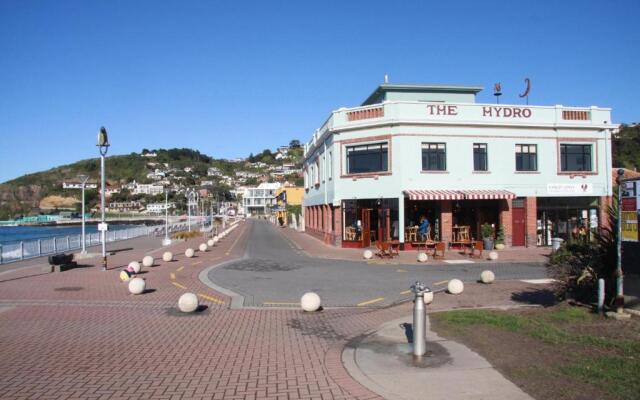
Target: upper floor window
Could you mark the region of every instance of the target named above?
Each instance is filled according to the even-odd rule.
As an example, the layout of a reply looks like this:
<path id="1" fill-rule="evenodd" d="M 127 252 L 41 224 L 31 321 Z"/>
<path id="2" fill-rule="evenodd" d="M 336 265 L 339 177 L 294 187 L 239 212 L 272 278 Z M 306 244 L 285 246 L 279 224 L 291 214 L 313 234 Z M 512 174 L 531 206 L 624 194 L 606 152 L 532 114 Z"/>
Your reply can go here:
<path id="1" fill-rule="evenodd" d="M 332 151 L 329 151 L 328 162 L 327 168 L 328 170 L 328 179 L 330 180 L 332 179 L 333 167 L 333 162 Z"/>
<path id="2" fill-rule="evenodd" d="M 422 171 L 446 171 L 446 143 L 422 143 Z"/>
<path id="3" fill-rule="evenodd" d="M 537 171 L 537 145 L 531 144 L 516 144 L 516 171 Z"/>
<path id="4" fill-rule="evenodd" d="M 488 169 L 487 147 L 487 143 L 474 143 L 473 148 L 474 171 L 487 171 Z"/>
<path id="5" fill-rule="evenodd" d="M 383 172 L 388 170 L 388 143 L 374 143 L 376 144 L 371 144 L 351 146 L 346 146 L 347 160 L 347 173 L 349 174 L 375 172 Z"/>
<path id="6" fill-rule="evenodd" d="M 561 154 L 561 171 L 592 171 L 592 145 L 588 144 L 560 144 Z"/>
<path id="7" fill-rule="evenodd" d="M 321 158 L 317 157 L 314 166 L 314 185 L 316 186 L 320 185 L 320 175 L 321 171 L 320 166 L 320 159 Z"/>

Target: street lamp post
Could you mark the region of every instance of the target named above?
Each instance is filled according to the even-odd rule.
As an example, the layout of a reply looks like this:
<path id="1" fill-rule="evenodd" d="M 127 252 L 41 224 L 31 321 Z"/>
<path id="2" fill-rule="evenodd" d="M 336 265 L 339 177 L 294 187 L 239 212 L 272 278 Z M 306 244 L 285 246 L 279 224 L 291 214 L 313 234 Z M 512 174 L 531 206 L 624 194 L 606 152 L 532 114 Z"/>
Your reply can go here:
<path id="1" fill-rule="evenodd" d="M 617 280 L 616 284 L 617 288 L 616 293 L 616 297 L 614 301 L 617 313 L 623 313 L 624 302 L 623 283 L 622 258 L 622 183 L 623 185 L 622 179 L 624 175 L 624 169 L 618 169 L 617 173 L 618 175 L 617 181 L 618 185 L 618 195 L 617 204 L 618 208 L 617 223 L 617 261 L 616 276 Z"/>
<path id="2" fill-rule="evenodd" d="M 98 227 L 101 233 L 102 251 L 103 264 L 102 268 L 103 272 L 107 270 L 106 240 L 107 225 L 105 222 L 105 197 L 106 193 L 105 186 L 105 157 L 110 145 L 108 141 L 107 132 L 105 128 L 101 127 L 98 134 L 98 139 L 97 148 L 98 146 L 101 157 L 101 222 Z"/>
<path id="3" fill-rule="evenodd" d="M 169 189 L 165 190 L 165 237 L 163 241 L 163 246 L 167 246 L 171 244 L 171 240 L 168 235 L 168 190 Z"/>
<path id="4" fill-rule="evenodd" d="M 85 218 L 85 191 L 86 183 L 88 179 L 88 175 L 79 175 L 79 179 L 81 186 L 81 200 L 82 204 L 81 209 L 82 217 L 81 215 L 82 220 L 81 227 L 81 245 L 82 247 L 81 254 L 86 254 Z"/>

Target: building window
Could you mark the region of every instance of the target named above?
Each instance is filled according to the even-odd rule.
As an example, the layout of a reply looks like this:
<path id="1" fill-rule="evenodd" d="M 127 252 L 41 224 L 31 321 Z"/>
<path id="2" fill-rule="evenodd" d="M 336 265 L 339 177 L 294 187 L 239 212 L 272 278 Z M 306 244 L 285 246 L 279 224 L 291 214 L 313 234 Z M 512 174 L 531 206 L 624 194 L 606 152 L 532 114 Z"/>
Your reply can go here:
<path id="1" fill-rule="evenodd" d="M 488 171 L 487 147 L 487 143 L 474 143 L 473 148 L 474 171 Z"/>
<path id="2" fill-rule="evenodd" d="M 537 171 L 537 145 L 531 144 L 516 144 L 516 171 Z"/>
<path id="3" fill-rule="evenodd" d="M 592 155 L 592 146 L 589 144 L 560 144 L 561 152 L 561 171 L 592 171 Z"/>
<path id="4" fill-rule="evenodd" d="M 378 143 L 374 144 L 351 146 L 346 147 L 347 157 L 347 174 L 378 172 L 383 172 L 388 170 L 388 143 Z"/>
<path id="5" fill-rule="evenodd" d="M 314 166 L 314 184 L 315 186 L 319 186 L 320 184 L 320 172 L 321 174 L 320 167 L 320 161 L 319 157 L 317 157 Z"/>
<path id="6" fill-rule="evenodd" d="M 333 163 L 332 151 L 329 152 L 328 165 L 328 179 L 330 180 L 332 179 Z"/>
<path id="7" fill-rule="evenodd" d="M 446 143 L 422 143 L 422 171 L 446 171 Z"/>

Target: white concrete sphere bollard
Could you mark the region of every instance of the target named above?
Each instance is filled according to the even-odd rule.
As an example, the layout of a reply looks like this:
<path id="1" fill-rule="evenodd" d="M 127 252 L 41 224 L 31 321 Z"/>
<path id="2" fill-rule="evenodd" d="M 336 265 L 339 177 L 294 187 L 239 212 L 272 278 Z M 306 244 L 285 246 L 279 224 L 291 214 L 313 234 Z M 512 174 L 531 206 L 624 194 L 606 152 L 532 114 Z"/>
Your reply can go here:
<path id="1" fill-rule="evenodd" d="M 301 298 L 301 306 L 304 311 L 308 312 L 312 312 L 316 311 L 320 308 L 321 302 L 319 295 L 313 292 L 306 292 Z"/>
<path id="2" fill-rule="evenodd" d="M 213 237 L 213 240 L 214 244 L 218 242 L 219 241 L 219 237 L 217 235 Z"/>
<path id="3" fill-rule="evenodd" d="M 494 261 L 498 259 L 498 252 L 495 251 L 491 251 L 489 254 L 489 259 Z"/>
<path id="4" fill-rule="evenodd" d="M 193 257 L 195 253 L 194 249 L 190 248 L 189 248 L 185 250 L 185 255 L 187 258 L 191 258 Z"/>
<path id="5" fill-rule="evenodd" d="M 434 293 L 430 291 L 431 292 L 425 292 L 423 298 L 424 304 L 427 305 L 433 302 L 434 297 Z"/>
<path id="6" fill-rule="evenodd" d="M 146 283 L 144 279 L 138 277 L 131 279 L 129 282 L 128 288 L 131 294 L 137 295 L 143 293 L 145 289 L 146 285 Z"/>
<path id="7" fill-rule="evenodd" d="M 173 261 L 173 255 L 172 253 L 167 251 L 168 252 L 164 252 L 162 257 L 164 262 L 169 262 Z"/>
<path id="8" fill-rule="evenodd" d="M 423 263 L 427 261 L 428 259 L 428 255 L 426 253 L 422 252 L 421 252 L 418 254 L 417 261 Z"/>
<path id="9" fill-rule="evenodd" d="M 207 242 L 207 244 L 209 247 L 213 247 L 215 243 L 213 239 L 209 239 Z"/>
<path id="10" fill-rule="evenodd" d="M 154 262 L 154 258 L 151 256 L 145 256 L 142 261 L 142 265 L 145 267 L 149 267 L 153 266 Z"/>
<path id="11" fill-rule="evenodd" d="M 129 272 L 125 270 L 122 270 L 119 275 L 120 279 L 124 282 L 129 281 L 131 276 Z"/>
<path id="12" fill-rule="evenodd" d="M 492 283 L 495 279 L 495 275 L 492 271 L 488 270 L 485 270 L 484 272 L 483 270 L 480 276 L 482 282 L 486 284 L 488 284 Z"/>
<path id="13" fill-rule="evenodd" d="M 185 293 L 180 296 L 178 303 L 178 307 L 182 312 L 189 313 L 196 311 L 199 305 L 197 296 L 193 293 Z"/>
<path id="14" fill-rule="evenodd" d="M 207 247 L 208 247 L 206 243 L 203 243 L 199 245 L 199 251 L 201 252 L 205 252 L 207 251 Z"/>
<path id="15" fill-rule="evenodd" d="M 449 281 L 448 286 L 448 292 L 455 295 L 462 293 L 464 289 L 464 285 L 463 282 L 458 279 L 453 279 Z"/>
<path id="16" fill-rule="evenodd" d="M 364 250 L 363 254 L 363 258 L 368 260 L 372 258 L 373 256 L 373 252 L 371 250 L 367 249 L 368 250 Z"/>
<path id="17" fill-rule="evenodd" d="M 141 268 L 141 267 L 140 263 L 136 261 L 133 261 L 128 264 L 128 269 L 132 270 L 133 272 L 133 273 L 137 274 L 140 272 Z"/>

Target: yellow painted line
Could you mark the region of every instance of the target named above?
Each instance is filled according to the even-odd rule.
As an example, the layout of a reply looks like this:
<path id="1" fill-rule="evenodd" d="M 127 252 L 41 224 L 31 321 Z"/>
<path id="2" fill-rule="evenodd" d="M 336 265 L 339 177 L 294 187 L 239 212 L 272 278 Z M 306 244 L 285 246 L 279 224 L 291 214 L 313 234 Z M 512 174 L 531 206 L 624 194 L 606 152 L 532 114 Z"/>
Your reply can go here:
<path id="1" fill-rule="evenodd" d="M 213 302 L 219 304 L 224 304 L 224 301 L 221 300 L 217 298 L 213 297 L 200 293 L 197 295 L 205 299 Z"/>
<path id="2" fill-rule="evenodd" d="M 183 270 L 184 268 L 184 266 L 179 267 L 176 271 L 179 272 Z"/>
<path id="3" fill-rule="evenodd" d="M 404 295 L 409 294 L 413 291 L 409 290 L 406 290 L 399 293 L 402 295 Z"/>
<path id="4" fill-rule="evenodd" d="M 171 282 L 173 285 L 179 288 L 183 289 L 187 289 L 187 287 L 176 282 Z"/>
<path id="5" fill-rule="evenodd" d="M 384 300 L 384 297 L 380 297 L 357 304 L 357 306 L 364 306 L 376 303 Z"/>
<path id="6" fill-rule="evenodd" d="M 202 263 L 202 261 L 198 261 L 192 264 L 193 265 L 198 265 Z"/>
<path id="7" fill-rule="evenodd" d="M 395 271 L 400 272 L 407 272 L 407 270 L 403 269 L 398 269 Z"/>
<path id="8" fill-rule="evenodd" d="M 238 236 L 231 246 L 225 253 L 227 255 L 231 254 L 230 253 L 237 243 L 242 236 L 242 234 Z"/>
<path id="9" fill-rule="evenodd" d="M 445 284 L 449 282 L 448 280 L 443 280 L 445 281 L 442 281 L 438 282 L 432 284 L 434 285 L 441 285 Z"/>
<path id="10" fill-rule="evenodd" d="M 301 303 L 297 302 L 263 302 L 263 305 L 298 305 Z"/>
<path id="11" fill-rule="evenodd" d="M 170 273 L 170 277 L 173 281 L 174 279 L 175 281 L 176 277 L 174 273 Z"/>

